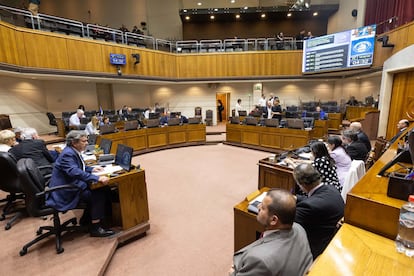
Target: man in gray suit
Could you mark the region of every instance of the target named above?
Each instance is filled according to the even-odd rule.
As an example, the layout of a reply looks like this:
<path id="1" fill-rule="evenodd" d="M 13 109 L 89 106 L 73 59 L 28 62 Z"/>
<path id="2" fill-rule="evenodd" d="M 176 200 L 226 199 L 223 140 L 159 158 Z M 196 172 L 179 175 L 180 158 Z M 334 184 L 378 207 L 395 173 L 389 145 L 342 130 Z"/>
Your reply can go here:
<path id="1" fill-rule="evenodd" d="M 257 221 L 266 227 L 262 238 L 243 248 L 235 253 L 233 259 L 233 265 L 229 272 L 230 275 L 250 275 L 254 276 L 267 275 L 304 275 L 307 271 L 312 263 L 312 256 L 304 229 L 298 224 L 294 223 L 296 208 L 296 202 L 293 196 L 287 190 L 277 189 L 269 191 L 259 206 L 259 211 L 257 217 Z"/>

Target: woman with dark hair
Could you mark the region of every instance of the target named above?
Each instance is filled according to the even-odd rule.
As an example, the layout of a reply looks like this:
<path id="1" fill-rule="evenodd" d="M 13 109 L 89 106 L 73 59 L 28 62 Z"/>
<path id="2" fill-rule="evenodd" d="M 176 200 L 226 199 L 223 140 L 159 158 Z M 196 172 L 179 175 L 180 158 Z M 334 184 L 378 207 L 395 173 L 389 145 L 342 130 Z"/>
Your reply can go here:
<path id="1" fill-rule="evenodd" d="M 346 174 L 348 173 L 351 167 L 351 163 L 352 161 L 350 157 L 346 152 L 342 145 L 342 140 L 340 136 L 329 136 L 327 140 L 327 146 L 329 150 L 330 154 L 330 155 L 335 161 L 335 162 L 337 169 L 337 173 L 339 180 L 340 184 L 343 186 Z"/>
<path id="2" fill-rule="evenodd" d="M 219 99 L 218 98 L 217 109 L 219 117 L 219 122 L 222 122 L 222 112 L 224 111 L 224 107 L 222 101 Z"/>
<path id="3" fill-rule="evenodd" d="M 311 151 L 314 157 L 314 160 L 312 164 L 318 171 L 322 178 L 321 183 L 325 185 L 333 185 L 340 193 L 342 189 L 342 185 L 340 184 L 336 170 L 335 160 L 330 156 L 328 150 L 323 142 L 316 142 L 311 144 Z"/>

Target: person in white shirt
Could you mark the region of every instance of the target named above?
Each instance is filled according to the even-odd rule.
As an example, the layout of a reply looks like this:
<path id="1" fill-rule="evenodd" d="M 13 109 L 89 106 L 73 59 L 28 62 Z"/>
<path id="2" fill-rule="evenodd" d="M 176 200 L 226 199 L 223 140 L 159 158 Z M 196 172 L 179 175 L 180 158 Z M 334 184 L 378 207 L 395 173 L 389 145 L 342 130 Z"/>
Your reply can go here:
<path id="1" fill-rule="evenodd" d="M 268 101 L 267 104 L 267 105 L 264 110 L 265 111 L 264 113 L 264 117 L 268 119 L 271 119 L 273 115 L 272 112 L 272 105 L 273 107 L 272 101 Z"/>
<path id="2" fill-rule="evenodd" d="M 235 117 L 239 117 L 239 111 L 243 110 L 242 106 L 241 105 L 241 101 L 243 100 L 239 99 L 238 99 L 236 104 L 235 107 Z"/>
<path id="3" fill-rule="evenodd" d="M 73 126 L 78 127 L 81 125 L 80 119 L 83 117 L 84 113 L 85 112 L 81 109 L 78 109 L 77 112 L 71 115 L 69 121 L 69 126 Z"/>
<path id="4" fill-rule="evenodd" d="M 93 134 L 97 134 L 100 132 L 98 131 L 99 125 L 99 120 L 96 115 L 91 118 L 91 120 L 86 126 L 85 130 L 88 135 Z"/>
<path id="5" fill-rule="evenodd" d="M 266 98 L 264 94 L 263 93 L 260 99 L 259 98 L 258 106 L 262 107 L 266 107 L 267 103 Z"/>

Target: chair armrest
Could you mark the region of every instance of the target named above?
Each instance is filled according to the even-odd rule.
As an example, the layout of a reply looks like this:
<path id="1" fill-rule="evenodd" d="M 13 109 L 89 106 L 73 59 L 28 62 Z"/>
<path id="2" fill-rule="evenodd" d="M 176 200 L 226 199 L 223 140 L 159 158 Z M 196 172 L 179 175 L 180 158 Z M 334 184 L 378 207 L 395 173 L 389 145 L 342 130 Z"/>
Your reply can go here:
<path id="1" fill-rule="evenodd" d="M 44 191 L 37 193 L 36 192 L 36 197 L 41 197 L 54 191 L 59 190 L 67 189 L 74 190 L 81 190 L 81 188 L 70 184 L 64 184 L 66 185 L 61 185 L 53 187 L 52 188 L 46 187 Z"/>

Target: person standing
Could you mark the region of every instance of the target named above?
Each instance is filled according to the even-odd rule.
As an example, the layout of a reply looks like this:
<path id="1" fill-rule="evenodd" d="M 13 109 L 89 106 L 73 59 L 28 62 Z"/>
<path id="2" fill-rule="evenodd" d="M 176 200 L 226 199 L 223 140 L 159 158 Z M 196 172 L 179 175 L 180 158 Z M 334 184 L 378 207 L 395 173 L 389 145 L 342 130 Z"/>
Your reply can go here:
<path id="1" fill-rule="evenodd" d="M 367 135 L 363 132 L 361 123 L 359 122 L 352 122 L 350 125 L 350 130 L 354 131 L 357 135 L 358 136 L 358 140 L 363 143 L 366 147 L 368 151 L 371 151 L 371 143 Z"/>
<path id="2" fill-rule="evenodd" d="M 242 106 L 241 105 L 242 100 L 240 99 L 238 99 L 236 104 L 235 107 L 235 117 L 239 117 L 239 111 L 243 110 Z"/>
<path id="3" fill-rule="evenodd" d="M 233 259 L 233 265 L 228 274 L 232 276 L 241 275 L 253 275 L 257 276 L 278 275 L 305 275 L 312 263 L 312 257 L 305 231 L 300 225 L 294 222 L 296 206 L 295 198 L 289 191 L 281 189 L 273 189 L 268 192 L 259 206 L 259 211 L 257 215 L 257 221 L 266 228 L 260 239 L 241 249 L 234 254 Z"/>
<path id="4" fill-rule="evenodd" d="M 279 120 L 279 122 L 281 121 L 282 117 L 282 109 L 279 103 L 279 99 L 274 99 L 272 109 L 272 118 L 275 118 Z"/>
<path id="5" fill-rule="evenodd" d="M 224 111 L 224 107 L 222 101 L 219 99 L 218 98 L 217 109 L 218 113 L 219 121 L 222 122 L 222 112 Z"/>

